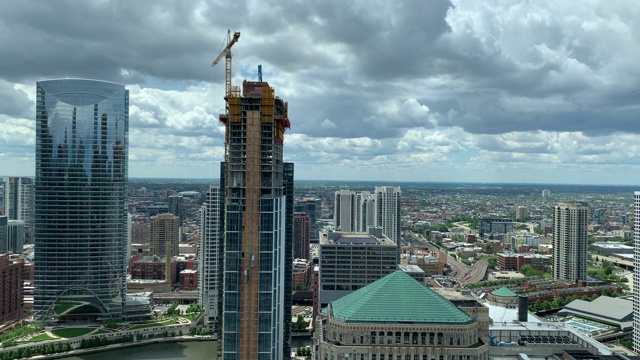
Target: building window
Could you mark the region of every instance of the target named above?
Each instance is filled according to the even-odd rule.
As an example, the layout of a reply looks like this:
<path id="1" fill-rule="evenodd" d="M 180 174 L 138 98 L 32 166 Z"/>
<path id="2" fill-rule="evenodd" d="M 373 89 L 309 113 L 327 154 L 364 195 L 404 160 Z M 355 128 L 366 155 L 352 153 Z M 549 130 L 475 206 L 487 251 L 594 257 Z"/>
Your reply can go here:
<path id="1" fill-rule="evenodd" d="M 375 344 L 376 342 L 376 334 L 375 332 L 371 332 L 370 336 L 371 338 L 371 344 Z"/>

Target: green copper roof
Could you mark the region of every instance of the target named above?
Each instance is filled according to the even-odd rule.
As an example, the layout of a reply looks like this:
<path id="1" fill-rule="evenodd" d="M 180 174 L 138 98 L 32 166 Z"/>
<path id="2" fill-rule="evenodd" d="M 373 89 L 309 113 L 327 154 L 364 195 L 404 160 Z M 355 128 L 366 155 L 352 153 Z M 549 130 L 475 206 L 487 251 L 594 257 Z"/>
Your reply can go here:
<path id="1" fill-rule="evenodd" d="M 396 271 L 356 291 L 336 300 L 331 303 L 332 316 L 341 319 L 346 322 L 394 322 L 417 323 L 442 323 L 459 324 L 472 322 L 471 318 L 445 298 L 420 283 L 402 271 Z"/>
<path id="2" fill-rule="evenodd" d="M 501 287 L 500 289 L 494 290 L 491 294 L 495 296 L 508 297 L 517 297 L 517 294 L 505 287 Z"/>

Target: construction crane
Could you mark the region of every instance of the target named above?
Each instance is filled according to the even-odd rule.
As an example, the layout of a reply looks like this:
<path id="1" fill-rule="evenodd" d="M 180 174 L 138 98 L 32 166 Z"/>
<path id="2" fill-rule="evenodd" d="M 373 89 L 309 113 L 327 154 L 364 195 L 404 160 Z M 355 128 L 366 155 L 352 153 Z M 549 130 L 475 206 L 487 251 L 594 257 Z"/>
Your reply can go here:
<path id="1" fill-rule="evenodd" d="M 233 37 L 229 29 L 225 40 L 227 44 L 225 48 L 224 48 L 213 62 L 212 67 L 216 65 L 222 58 L 224 56 L 226 59 L 225 90 L 225 99 L 229 98 L 231 91 L 232 61 L 232 57 L 231 48 L 238 40 L 240 36 L 240 32 L 233 32 Z"/>

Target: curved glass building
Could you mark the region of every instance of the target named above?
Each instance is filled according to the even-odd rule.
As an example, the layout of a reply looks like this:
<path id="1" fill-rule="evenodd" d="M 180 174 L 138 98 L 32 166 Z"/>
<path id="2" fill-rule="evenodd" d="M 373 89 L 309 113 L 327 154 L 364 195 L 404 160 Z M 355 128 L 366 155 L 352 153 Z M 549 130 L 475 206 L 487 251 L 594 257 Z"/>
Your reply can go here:
<path id="1" fill-rule="evenodd" d="M 122 316 L 126 289 L 126 199 L 128 132 L 128 92 L 123 85 L 102 81 L 78 79 L 44 80 L 37 83 L 36 111 L 35 244 L 35 284 L 34 308 L 40 318 L 62 321 L 97 320 Z"/>

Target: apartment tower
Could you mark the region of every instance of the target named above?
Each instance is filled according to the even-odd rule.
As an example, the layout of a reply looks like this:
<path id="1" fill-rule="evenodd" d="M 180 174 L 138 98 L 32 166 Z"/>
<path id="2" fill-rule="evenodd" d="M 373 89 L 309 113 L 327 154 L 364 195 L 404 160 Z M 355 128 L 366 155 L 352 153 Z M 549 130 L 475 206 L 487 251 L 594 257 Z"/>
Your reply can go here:
<path id="1" fill-rule="evenodd" d="M 180 227 L 180 218 L 177 216 L 170 213 L 165 213 L 150 217 L 150 252 L 161 257 L 165 256 L 165 250 L 168 244 L 171 252 L 170 256 L 177 256 L 179 253 Z"/>
<path id="2" fill-rule="evenodd" d="M 398 243 L 400 239 L 401 225 L 401 191 L 400 187 L 382 186 L 376 186 L 375 189 L 376 215 L 376 221 L 375 225 L 381 227 L 384 234 L 392 240 L 393 242 Z"/>
<path id="3" fill-rule="evenodd" d="M 376 216 L 376 212 L 375 199 L 374 195 L 367 191 L 362 191 L 364 192 L 358 193 L 357 200 L 358 212 L 357 227 L 357 231 L 362 232 L 368 232 L 368 227 L 375 226 Z"/>
<path id="4" fill-rule="evenodd" d="M 634 255 L 633 294 L 633 349 L 636 354 L 640 354 L 640 286 L 635 286 L 635 284 L 640 284 L 640 191 L 635 191 L 634 194 L 634 248 L 635 246 Z"/>
<path id="5" fill-rule="evenodd" d="M 287 244 L 287 197 L 292 197 L 287 192 L 288 185 L 285 180 L 285 170 L 293 176 L 293 168 L 285 167 L 283 160 L 283 146 L 285 130 L 290 127 L 288 116 L 288 104 L 276 96 L 273 88 L 266 82 L 245 82 L 242 86 L 242 96 L 239 88 L 232 88 L 227 95 L 228 114 L 220 114 L 220 120 L 225 126 L 225 152 L 223 193 L 224 197 L 224 287 L 221 344 L 222 358 L 227 360 L 244 359 L 283 359 L 288 345 L 285 328 L 291 321 L 285 313 L 286 298 L 292 295 L 287 290 L 287 264 L 292 260 L 286 256 L 292 252 L 291 243 Z"/>
<path id="6" fill-rule="evenodd" d="M 35 194 L 34 187 L 34 179 L 27 177 L 5 177 L 3 182 L 4 192 L 4 214 L 7 215 L 9 220 L 20 220 L 24 221 L 24 234 L 23 236 L 25 243 L 33 243 Z"/>
<path id="7" fill-rule="evenodd" d="M 355 232 L 357 229 L 357 220 L 358 216 L 357 211 L 356 193 L 354 191 L 346 190 L 340 190 L 335 192 L 334 211 L 334 225 L 335 229 L 346 232 Z"/>
<path id="8" fill-rule="evenodd" d="M 304 212 L 295 212 L 294 215 L 294 246 L 293 257 L 296 259 L 310 259 L 310 218 L 308 214 Z"/>
<path id="9" fill-rule="evenodd" d="M 123 85 L 102 81 L 79 79 L 63 79 L 36 82 L 36 155 L 34 239 L 35 243 L 35 280 L 34 308 L 37 316 L 52 320 L 63 315 L 55 313 L 54 302 L 82 304 L 75 313 L 90 319 L 119 318 L 123 316 L 123 305 L 126 294 L 126 270 L 127 264 L 126 247 L 127 223 L 126 200 L 128 137 L 129 94 Z"/>
<path id="10" fill-rule="evenodd" d="M 220 192 L 218 186 L 211 186 L 206 195 L 206 201 L 201 208 L 201 216 L 200 237 L 198 258 L 199 276 L 199 300 L 205 311 L 205 325 L 210 329 L 216 331 L 215 327 L 218 319 L 218 300 L 220 244 Z"/>
<path id="11" fill-rule="evenodd" d="M 554 278 L 574 283 L 578 280 L 583 280 L 587 278 L 588 223 L 588 204 L 584 202 L 576 202 L 569 201 L 565 202 L 561 202 L 554 207 L 553 255 L 553 272 Z"/>

